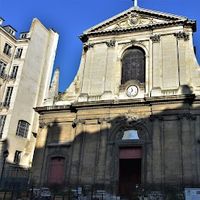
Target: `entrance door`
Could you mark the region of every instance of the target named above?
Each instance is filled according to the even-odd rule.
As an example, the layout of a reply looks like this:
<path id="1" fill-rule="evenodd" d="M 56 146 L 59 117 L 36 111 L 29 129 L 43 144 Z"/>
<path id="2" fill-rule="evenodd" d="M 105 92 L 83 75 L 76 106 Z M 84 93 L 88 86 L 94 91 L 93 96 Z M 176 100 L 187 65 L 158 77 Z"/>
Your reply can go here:
<path id="1" fill-rule="evenodd" d="M 65 159 L 62 157 L 55 157 L 51 158 L 50 162 L 48 178 L 48 184 L 53 185 L 53 184 L 57 184 L 59 185 L 63 184 L 64 180 L 64 163 Z"/>
<path id="2" fill-rule="evenodd" d="M 141 167 L 142 149 L 139 147 L 135 147 L 133 148 L 120 148 L 119 165 L 119 191 L 120 195 L 129 198 L 127 199 L 131 199 L 131 197 L 133 194 L 136 188 L 136 185 L 139 185 L 141 182 Z"/>

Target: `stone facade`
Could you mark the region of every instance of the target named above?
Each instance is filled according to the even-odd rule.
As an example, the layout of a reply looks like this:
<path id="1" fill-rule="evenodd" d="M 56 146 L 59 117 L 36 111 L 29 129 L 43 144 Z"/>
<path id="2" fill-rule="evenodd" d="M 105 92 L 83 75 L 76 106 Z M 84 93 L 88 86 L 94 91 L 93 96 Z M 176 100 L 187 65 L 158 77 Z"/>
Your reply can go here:
<path id="1" fill-rule="evenodd" d="M 0 169 L 4 159 L 3 156 L 3 152 L 8 150 L 8 153 L 6 161 L 11 164 L 19 165 L 24 168 L 30 168 L 32 165 L 32 161 L 38 127 L 38 114 L 34 111 L 34 107 L 41 106 L 46 98 L 48 97 L 48 92 L 58 40 L 58 34 L 54 31 L 43 26 L 43 24 L 37 19 L 33 19 L 29 32 L 25 32 L 21 33 L 19 38 L 16 37 L 14 28 L 11 25 L 5 26 L 2 19 L 0 26 L 0 104 L 0 150 L 1 160 Z M 22 123 L 19 129 L 20 120 Z"/>
<path id="2" fill-rule="evenodd" d="M 84 32 L 81 38 L 83 42 L 83 50 L 80 67 L 75 79 L 67 90 L 52 106 L 38 107 L 37 110 L 40 115 L 40 128 L 37 141 L 34 159 L 33 178 L 37 184 L 44 185 L 50 184 L 49 180 L 52 172 L 51 164 L 52 158 L 63 158 L 63 175 L 62 186 L 81 186 L 88 185 L 104 189 L 111 193 L 118 194 L 120 185 L 120 163 L 121 149 L 142 148 L 140 182 L 141 187 L 150 188 L 155 190 L 170 187 L 181 188 L 185 186 L 196 186 L 200 184 L 199 157 L 200 152 L 199 143 L 200 112 L 199 107 L 200 81 L 199 66 L 195 57 L 192 39 L 192 34 L 195 29 L 195 22 L 183 17 L 143 9 L 138 7 L 134 7 Z M 122 73 L 122 59 L 125 51 L 130 48 L 138 48 L 143 49 L 145 56 L 145 80 L 143 84 L 137 80 L 130 80 L 121 85 Z M 123 140 L 124 133 L 129 130 L 137 131 L 138 139 Z M 133 189 L 137 186 L 133 184 Z"/>

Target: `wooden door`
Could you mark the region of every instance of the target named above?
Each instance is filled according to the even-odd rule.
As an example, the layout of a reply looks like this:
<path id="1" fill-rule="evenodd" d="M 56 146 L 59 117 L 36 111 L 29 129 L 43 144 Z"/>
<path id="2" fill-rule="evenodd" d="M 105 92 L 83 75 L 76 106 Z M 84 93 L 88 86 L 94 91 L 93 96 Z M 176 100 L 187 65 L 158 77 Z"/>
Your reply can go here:
<path id="1" fill-rule="evenodd" d="M 52 159 L 51 157 L 49 168 L 48 178 L 48 182 L 51 186 L 53 184 L 57 184 L 59 185 L 63 184 L 64 180 L 64 165 L 65 159 L 62 157 L 53 157 Z"/>

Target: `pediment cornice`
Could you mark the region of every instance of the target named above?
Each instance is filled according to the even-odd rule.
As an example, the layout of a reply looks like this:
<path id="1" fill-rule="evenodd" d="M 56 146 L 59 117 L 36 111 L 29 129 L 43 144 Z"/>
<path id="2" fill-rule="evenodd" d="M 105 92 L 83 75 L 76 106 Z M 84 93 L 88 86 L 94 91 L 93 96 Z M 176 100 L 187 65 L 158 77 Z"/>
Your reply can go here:
<path id="1" fill-rule="evenodd" d="M 193 31 L 196 31 L 196 25 L 195 21 L 190 21 L 180 20 L 176 20 L 178 21 L 173 21 L 161 23 L 154 24 L 142 25 L 134 27 L 120 28 L 108 30 L 102 30 L 91 32 L 86 34 L 82 34 L 80 37 L 80 39 L 84 38 L 88 36 L 108 35 L 115 35 L 121 33 L 121 34 L 131 32 L 145 31 L 150 30 L 164 28 L 176 26 L 180 25 L 181 26 L 189 26 L 193 28 Z"/>
<path id="2" fill-rule="evenodd" d="M 196 29 L 196 22 L 188 19 L 188 18 L 171 14 L 159 12 L 157 11 L 149 10 L 141 8 L 137 8 L 133 7 L 97 25 L 83 32 L 82 36 L 81 34 L 81 40 L 84 36 L 97 35 L 107 35 L 126 32 L 130 32 L 146 30 L 150 29 L 150 30 L 162 27 L 168 27 L 176 25 L 186 25 L 191 26 L 194 32 Z"/>

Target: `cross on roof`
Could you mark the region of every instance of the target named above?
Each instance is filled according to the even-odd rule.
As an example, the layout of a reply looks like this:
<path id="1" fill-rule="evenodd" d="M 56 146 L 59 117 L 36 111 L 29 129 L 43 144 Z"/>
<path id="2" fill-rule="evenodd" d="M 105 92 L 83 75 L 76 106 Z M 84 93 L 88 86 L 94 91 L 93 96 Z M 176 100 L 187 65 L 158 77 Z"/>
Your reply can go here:
<path id="1" fill-rule="evenodd" d="M 134 4 L 134 7 L 138 7 L 138 0 L 132 0 Z"/>

